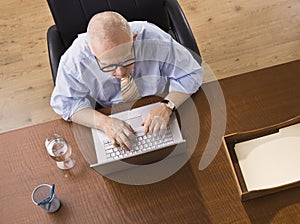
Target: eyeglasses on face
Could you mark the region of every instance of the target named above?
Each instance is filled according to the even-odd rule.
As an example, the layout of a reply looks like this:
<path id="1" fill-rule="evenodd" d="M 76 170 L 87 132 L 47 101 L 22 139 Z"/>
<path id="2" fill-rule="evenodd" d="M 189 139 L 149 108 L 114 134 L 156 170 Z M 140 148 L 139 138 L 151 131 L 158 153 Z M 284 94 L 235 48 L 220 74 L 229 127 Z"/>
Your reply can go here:
<path id="1" fill-rule="evenodd" d="M 100 65 L 99 60 L 95 55 L 95 58 L 99 67 L 101 71 L 105 72 L 109 72 L 114 71 L 119 67 L 127 67 L 135 63 L 136 59 L 134 51 L 134 45 L 132 45 L 132 49 L 131 49 L 133 56 L 134 57 L 125 60 L 117 64 L 113 64 L 102 67 Z"/>

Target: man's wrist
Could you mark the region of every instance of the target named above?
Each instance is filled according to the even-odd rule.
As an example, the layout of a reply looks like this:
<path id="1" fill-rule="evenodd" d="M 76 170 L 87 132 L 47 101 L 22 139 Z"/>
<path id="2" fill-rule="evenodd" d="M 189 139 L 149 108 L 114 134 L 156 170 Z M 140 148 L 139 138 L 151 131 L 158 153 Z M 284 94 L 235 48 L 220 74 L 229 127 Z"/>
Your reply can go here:
<path id="1" fill-rule="evenodd" d="M 172 111 L 175 111 L 176 110 L 176 106 L 175 105 L 172 101 L 165 99 L 161 101 L 160 102 L 160 103 L 165 104 L 167 108 L 168 108 Z"/>
<path id="2" fill-rule="evenodd" d="M 100 130 L 103 131 L 106 129 L 107 129 L 107 125 L 109 125 L 111 121 L 110 122 L 111 118 L 108 116 L 103 114 L 96 111 L 97 114 L 95 118 L 95 127 Z"/>

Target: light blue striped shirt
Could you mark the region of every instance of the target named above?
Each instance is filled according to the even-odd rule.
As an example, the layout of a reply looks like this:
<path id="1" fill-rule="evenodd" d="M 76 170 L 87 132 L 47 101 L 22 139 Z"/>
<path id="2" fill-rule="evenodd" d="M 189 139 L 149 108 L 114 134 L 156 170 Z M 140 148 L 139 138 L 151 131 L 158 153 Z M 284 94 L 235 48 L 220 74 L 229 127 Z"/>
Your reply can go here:
<path id="1" fill-rule="evenodd" d="M 189 94 L 194 94 L 202 84 L 203 70 L 188 50 L 178 43 L 168 34 L 153 24 L 146 22 L 129 22 L 133 33 L 138 33 L 137 38 L 134 44 L 134 48 L 136 59 L 133 70 L 131 74 L 137 86 L 139 92 L 141 96 L 160 95 L 173 91 L 182 92 Z M 87 47 L 88 44 L 86 32 L 78 36 L 70 47 L 61 58 L 57 74 L 56 85 L 53 91 L 50 104 L 55 112 L 67 120 L 75 113 L 85 108 L 93 108 L 91 99 L 95 100 L 101 105 L 105 107 L 114 105 L 122 102 L 120 86 L 120 79 L 114 77 L 100 70 L 93 54 Z"/>

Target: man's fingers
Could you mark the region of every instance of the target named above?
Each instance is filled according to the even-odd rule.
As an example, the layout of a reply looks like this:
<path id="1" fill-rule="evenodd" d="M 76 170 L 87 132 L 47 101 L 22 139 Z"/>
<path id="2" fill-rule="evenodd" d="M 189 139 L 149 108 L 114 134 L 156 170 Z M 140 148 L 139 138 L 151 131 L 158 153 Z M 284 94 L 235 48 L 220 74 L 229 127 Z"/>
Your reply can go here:
<path id="1" fill-rule="evenodd" d="M 143 121 L 144 127 L 144 134 L 147 134 L 149 131 L 149 126 L 151 122 L 151 118 L 148 116 L 144 122 Z"/>
<path id="2" fill-rule="evenodd" d="M 116 139 L 112 138 L 111 140 L 113 145 L 116 147 L 120 146 Z"/>
<path id="3" fill-rule="evenodd" d="M 123 133 L 121 133 L 118 137 L 117 139 L 121 147 L 122 146 L 124 149 L 129 150 L 132 148 L 132 145 L 129 139 L 128 140 L 128 136 L 127 136 Z"/>
<path id="4" fill-rule="evenodd" d="M 151 134 L 159 132 L 165 129 L 166 129 L 167 124 L 166 123 L 161 117 L 157 116 L 155 116 L 151 121 L 151 122 L 148 128 L 148 133 Z"/>
<path id="5" fill-rule="evenodd" d="M 136 136 L 134 132 L 134 130 L 129 124 L 129 128 L 130 129 L 124 130 L 124 134 L 125 134 L 124 138 L 126 142 L 126 145 L 129 146 L 129 145 L 132 146 L 132 144 L 136 142 Z"/>
<path id="6" fill-rule="evenodd" d="M 160 131 L 160 129 L 161 125 L 158 121 L 153 127 L 152 133 L 156 133 Z"/>
<path id="7" fill-rule="evenodd" d="M 134 130 L 129 124 L 128 128 L 123 130 L 123 131 L 125 135 L 126 136 L 130 139 L 131 139 L 136 136 L 134 134 Z"/>
<path id="8" fill-rule="evenodd" d="M 130 124 L 129 127 L 130 133 L 133 133 L 134 131 L 134 130 Z"/>

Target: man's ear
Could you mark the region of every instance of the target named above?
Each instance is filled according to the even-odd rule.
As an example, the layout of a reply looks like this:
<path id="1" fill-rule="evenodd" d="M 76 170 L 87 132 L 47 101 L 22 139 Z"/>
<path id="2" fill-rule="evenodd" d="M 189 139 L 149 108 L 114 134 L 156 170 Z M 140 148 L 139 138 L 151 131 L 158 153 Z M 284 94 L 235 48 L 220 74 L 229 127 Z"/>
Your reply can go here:
<path id="1" fill-rule="evenodd" d="M 134 33 L 133 36 L 133 41 L 135 42 L 138 35 L 138 33 Z"/>

